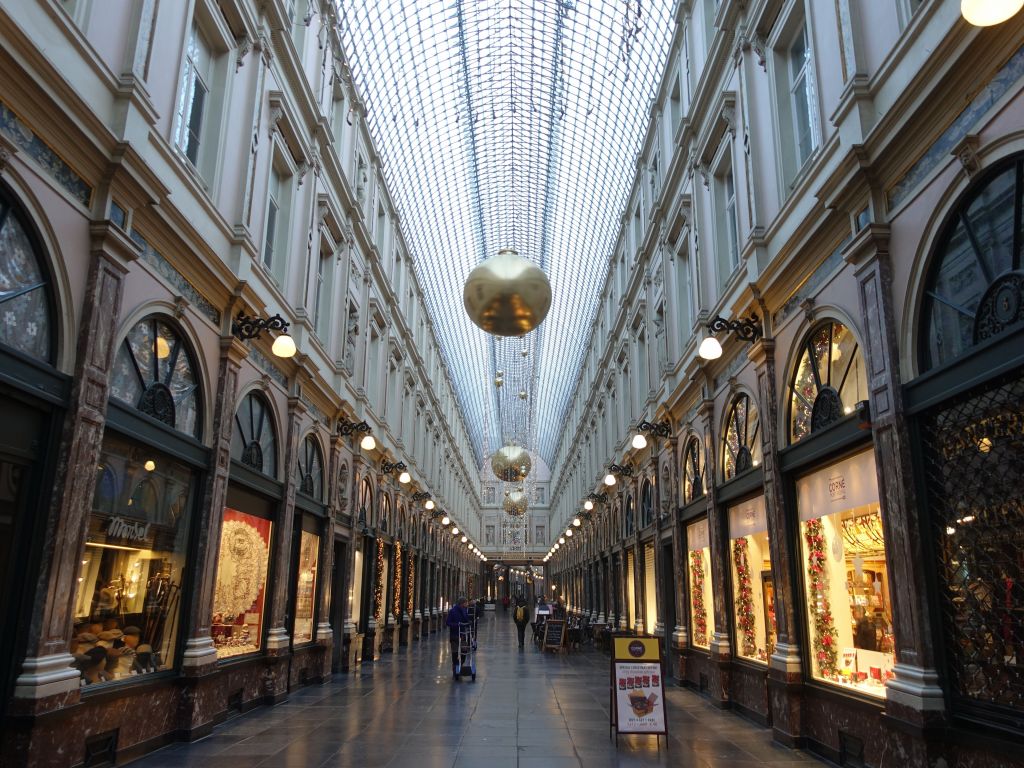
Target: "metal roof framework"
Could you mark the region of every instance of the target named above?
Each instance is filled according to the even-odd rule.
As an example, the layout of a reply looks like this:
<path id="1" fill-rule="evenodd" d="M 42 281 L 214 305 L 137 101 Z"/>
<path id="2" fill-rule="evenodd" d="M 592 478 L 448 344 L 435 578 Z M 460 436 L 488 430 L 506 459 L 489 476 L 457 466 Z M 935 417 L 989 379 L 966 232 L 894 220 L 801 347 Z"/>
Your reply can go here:
<path id="1" fill-rule="evenodd" d="M 356 83 L 367 106 L 368 126 L 382 158 L 385 180 L 396 204 L 414 265 L 480 463 L 503 443 L 516 442 L 551 460 L 579 377 L 599 296 L 635 174 L 635 164 L 649 120 L 649 109 L 662 75 L 672 31 L 672 2 L 536 0 L 379 0 L 338 0 L 341 38 Z M 462 286 L 471 269 L 503 247 L 512 247 L 548 272 L 554 298 L 546 322 L 523 338 L 494 338 L 471 324 L 462 305 Z M 504 372 L 504 386 L 496 389 L 493 377 Z"/>

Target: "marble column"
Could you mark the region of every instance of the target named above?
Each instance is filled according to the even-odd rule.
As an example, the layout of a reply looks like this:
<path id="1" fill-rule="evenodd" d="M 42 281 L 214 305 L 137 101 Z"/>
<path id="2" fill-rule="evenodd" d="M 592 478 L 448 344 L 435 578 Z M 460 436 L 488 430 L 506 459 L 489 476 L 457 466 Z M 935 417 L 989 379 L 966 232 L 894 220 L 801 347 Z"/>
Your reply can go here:
<path id="1" fill-rule="evenodd" d="M 921 532 L 926 530 L 915 490 L 910 436 L 904 407 L 899 369 L 899 325 L 895 319 L 892 297 L 892 275 L 888 226 L 871 224 L 861 230 L 844 251 L 845 260 L 854 266 L 863 323 L 871 424 L 893 615 L 893 632 L 896 644 L 895 677 L 887 683 L 887 715 L 919 727 L 936 724 L 943 718 L 945 703 L 936 668 L 926 571 L 920 564 L 926 562 Z"/>
<path id="2" fill-rule="evenodd" d="M 124 283 L 129 265 L 138 257 L 140 249 L 124 232 L 107 221 L 90 224 L 90 260 L 77 339 L 75 373 L 60 441 L 58 466 L 63 469 L 54 480 L 39 574 L 30 586 L 35 607 L 27 629 L 25 656 L 16 683 L 9 714 L 38 714 L 78 702 L 80 673 L 69 666 L 74 660 L 68 650 L 73 624 L 77 581 L 95 487 L 95 470 L 101 449 L 109 391 L 109 377 L 117 347 L 115 337 L 120 317 Z"/>
<path id="3" fill-rule="evenodd" d="M 782 492 L 783 480 L 777 457 L 780 447 L 776 430 L 762 428 L 763 483 L 772 577 L 774 585 L 777 638 L 775 648 L 770 658 L 768 678 L 770 711 L 775 739 L 787 745 L 797 744 L 801 730 L 802 665 L 799 643 L 800 632 L 795 619 L 794 575 L 791 566 L 794 557 L 800 557 L 798 542 L 794 554 L 794 544 L 789 535 Z M 753 344 L 748 354 L 755 366 L 758 388 L 761 424 L 779 424 L 779 405 L 774 338 L 764 338 Z"/>

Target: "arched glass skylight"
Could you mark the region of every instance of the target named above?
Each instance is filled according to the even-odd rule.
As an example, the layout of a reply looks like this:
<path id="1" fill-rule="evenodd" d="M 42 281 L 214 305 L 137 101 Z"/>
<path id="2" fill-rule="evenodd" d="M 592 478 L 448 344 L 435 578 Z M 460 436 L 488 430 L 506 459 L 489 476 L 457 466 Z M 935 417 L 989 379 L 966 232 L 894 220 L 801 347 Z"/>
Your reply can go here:
<path id="1" fill-rule="evenodd" d="M 650 104 L 660 81 L 673 28 L 672 2 L 537 0 L 380 0 L 338 0 L 342 36 L 355 81 L 366 103 L 368 120 L 439 339 L 480 459 L 510 439 L 551 460 L 589 339 L 590 327 L 635 171 L 635 160 L 648 125 Z M 496 339 L 470 323 L 462 306 L 462 285 L 473 267 L 505 246 L 538 263 L 550 275 L 553 304 L 545 324 L 523 339 Z M 504 371 L 504 386 L 498 390 L 493 381 L 496 370 Z"/>

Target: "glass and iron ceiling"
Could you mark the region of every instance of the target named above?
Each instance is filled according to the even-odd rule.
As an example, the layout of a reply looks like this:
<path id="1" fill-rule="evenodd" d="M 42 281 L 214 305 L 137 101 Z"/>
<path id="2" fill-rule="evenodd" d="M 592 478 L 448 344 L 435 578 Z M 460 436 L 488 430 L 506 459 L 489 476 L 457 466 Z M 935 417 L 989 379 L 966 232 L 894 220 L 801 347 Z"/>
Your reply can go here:
<path id="1" fill-rule="evenodd" d="M 636 170 L 635 162 L 647 128 L 651 103 L 660 82 L 673 29 L 672 1 L 479 0 L 338 0 L 342 39 L 355 81 L 366 104 L 368 121 L 411 255 L 479 461 L 507 442 L 516 442 L 551 462 L 579 376 L 606 271 Z M 508 246 L 546 270 L 552 286 L 553 306 L 541 327 L 522 338 L 493 338 L 472 324 L 463 309 L 462 286 L 473 266 Z M 503 387 L 495 387 L 496 371 L 504 372 Z"/>

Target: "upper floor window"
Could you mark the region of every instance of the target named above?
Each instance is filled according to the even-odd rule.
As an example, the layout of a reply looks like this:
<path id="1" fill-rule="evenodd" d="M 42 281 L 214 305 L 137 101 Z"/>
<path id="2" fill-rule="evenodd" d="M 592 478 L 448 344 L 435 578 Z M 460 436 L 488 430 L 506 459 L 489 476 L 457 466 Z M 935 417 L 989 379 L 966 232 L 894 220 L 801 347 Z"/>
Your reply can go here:
<path id="1" fill-rule="evenodd" d="M 723 478 L 726 482 L 741 473 L 760 464 L 761 454 L 758 411 L 747 394 L 741 393 L 734 398 L 726 421 L 722 452 L 722 462 Z"/>
<path id="2" fill-rule="evenodd" d="M 790 385 L 790 442 L 795 443 L 810 434 L 828 426 L 854 410 L 856 403 L 867 398 L 867 384 L 863 358 L 856 339 L 846 326 L 838 322 L 828 322 L 815 330 L 807 337 Z"/>
<path id="3" fill-rule="evenodd" d="M 12 205 L 0 194 L 0 322 L 0 343 L 45 362 L 51 362 L 53 349 L 49 280 L 42 267 L 40 256 L 26 223 Z"/>
<path id="4" fill-rule="evenodd" d="M 719 285 L 723 288 L 739 264 L 739 243 L 736 188 L 729 148 L 727 148 L 714 180 L 715 207 L 719 262 Z"/>
<path id="5" fill-rule="evenodd" d="M 263 263 L 273 274 L 279 283 L 283 282 L 289 232 L 290 211 L 292 191 L 292 178 L 286 167 L 287 163 L 282 157 L 275 156 L 269 177 L 267 207 L 263 254 Z"/>
<path id="6" fill-rule="evenodd" d="M 1020 155 L 995 168 L 968 191 L 952 214 L 939 239 L 925 283 L 919 352 L 922 372 L 944 364 L 962 355 L 973 346 L 1024 324 L 1024 272 L 1022 266 L 1024 245 L 1024 155 Z"/>
<path id="7" fill-rule="evenodd" d="M 111 382 L 111 396 L 166 424 L 172 428 L 198 438 L 201 433 L 199 386 L 192 357 L 182 337 L 172 325 L 157 317 L 149 317 L 139 322 L 129 331 L 117 352 Z"/>
<path id="8" fill-rule="evenodd" d="M 276 431 L 269 405 L 264 397 L 256 392 L 250 392 L 242 401 L 236 412 L 232 440 L 231 457 L 255 471 L 276 478 L 276 464 L 277 454 Z"/>
<path id="9" fill-rule="evenodd" d="M 780 27 L 781 31 L 772 43 L 772 65 L 779 127 L 782 180 L 790 186 L 819 143 L 819 127 L 817 93 L 811 39 L 803 15 L 803 3 L 797 3 L 797 13 Z"/>
<path id="10" fill-rule="evenodd" d="M 798 165 L 802 166 L 816 146 L 816 140 L 813 116 L 816 106 L 815 87 L 811 59 L 811 49 L 809 44 L 806 25 L 802 25 L 790 44 L 788 51 L 789 91 L 793 122 L 793 137 L 796 145 Z"/>
<path id="11" fill-rule="evenodd" d="M 323 467 L 324 463 L 322 451 L 315 437 L 310 435 L 305 438 L 299 454 L 297 472 L 298 490 L 319 502 L 324 502 Z"/>
<path id="12" fill-rule="evenodd" d="M 178 103 L 175 133 L 175 144 L 182 150 L 193 166 L 200 166 L 200 150 L 204 136 L 209 98 L 213 77 L 213 55 L 211 47 L 199 24 L 194 22 L 187 42 L 185 63 Z"/>

